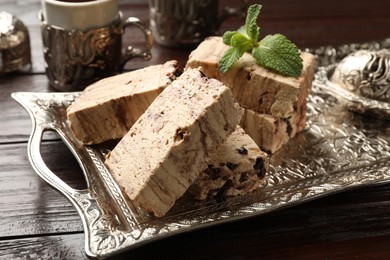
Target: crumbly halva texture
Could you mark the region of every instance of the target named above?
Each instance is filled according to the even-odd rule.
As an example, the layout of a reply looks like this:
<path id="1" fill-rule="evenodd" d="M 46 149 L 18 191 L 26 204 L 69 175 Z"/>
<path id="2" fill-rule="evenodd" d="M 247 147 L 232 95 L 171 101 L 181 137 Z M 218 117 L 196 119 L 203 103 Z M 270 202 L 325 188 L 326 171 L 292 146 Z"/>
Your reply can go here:
<path id="1" fill-rule="evenodd" d="M 249 53 L 245 53 L 226 73 L 222 73 L 218 67 L 218 63 L 224 52 L 230 47 L 224 44 L 221 37 L 207 37 L 190 55 L 186 67 L 199 68 L 209 77 L 218 79 L 231 89 L 235 98 L 242 107 L 253 110 L 258 113 L 267 114 L 281 118 L 288 118 L 292 116 L 296 110 L 302 103 L 306 103 L 306 98 L 310 92 L 315 66 L 315 58 L 311 53 L 302 52 L 301 57 L 303 61 L 303 68 L 301 76 L 297 78 L 282 76 L 256 64 L 255 59 Z"/>
<path id="2" fill-rule="evenodd" d="M 268 153 L 274 153 L 278 150 L 298 133 L 302 131 L 305 127 L 306 121 L 306 104 L 302 104 L 302 108 L 297 112 L 288 118 L 278 118 L 270 115 L 257 113 L 249 109 L 246 108 L 240 124 L 245 131 L 255 142 L 262 150 Z"/>
<path id="3" fill-rule="evenodd" d="M 209 165 L 220 165 L 226 156 L 226 167 L 221 167 L 221 175 L 217 180 L 215 174 L 212 175 L 212 179 L 208 179 L 206 173 L 209 172 L 209 167 L 204 171 L 202 171 L 197 185 L 193 185 L 198 192 L 192 194 L 198 199 L 205 199 L 207 194 L 212 196 L 218 192 L 230 196 L 252 192 L 263 180 L 259 177 L 264 175 L 266 171 L 267 161 L 261 165 L 257 162 L 258 170 L 251 167 L 256 164 L 253 156 L 257 155 L 265 160 L 264 155 L 249 137 L 239 128 L 224 142 L 216 152 L 211 155 L 211 160 Z M 115 118 L 116 115 L 129 112 L 117 111 L 113 110 L 120 107 L 114 105 L 119 100 L 130 103 L 129 105 L 137 106 L 132 110 L 131 122 L 127 122 L 123 130 L 131 126 L 155 99 L 156 93 L 160 93 L 162 88 L 169 82 L 170 78 L 163 77 L 162 84 L 152 84 L 144 91 L 145 88 L 140 87 L 133 89 L 136 85 L 130 84 L 128 87 L 123 81 L 125 78 L 121 76 L 115 76 L 110 80 L 115 80 L 115 85 L 124 86 L 133 90 L 132 96 L 124 90 L 122 98 L 118 96 L 114 99 L 106 100 L 105 106 L 112 108 L 111 113 L 114 115 L 110 116 L 106 113 L 105 116 L 109 118 Z M 84 114 L 84 109 L 88 109 L 89 113 L 96 116 L 102 111 L 102 106 L 92 105 L 93 101 L 97 102 L 90 94 L 94 92 L 87 89 L 88 95 L 83 95 L 77 104 L 79 109 L 78 114 Z M 175 72 L 176 62 L 172 61 L 160 66 L 151 67 L 158 70 L 163 76 L 166 73 L 176 75 L 182 72 L 179 69 Z M 235 147 L 248 147 L 249 155 L 245 156 L 239 156 Z M 95 131 L 103 134 L 108 129 L 98 129 L 104 125 L 97 125 L 87 132 Z M 117 138 L 122 138 L 128 131 L 119 131 L 115 133 Z M 87 99 L 90 105 L 86 106 L 84 101 L 80 106 L 81 99 Z M 135 82 L 140 85 L 146 82 L 141 78 Z M 85 125 L 83 128 L 89 130 L 88 123 L 83 121 Z M 217 171 L 217 167 L 213 167 L 213 172 Z M 104 92 L 107 94 L 111 89 Z M 125 80 L 129 80 L 128 75 Z M 85 108 L 81 108 L 84 103 Z"/>
<path id="4" fill-rule="evenodd" d="M 187 69 L 178 79 L 174 81 L 159 95 L 116 146 L 107 156 L 105 163 L 114 178 L 133 204 L 160 217 L 166 214 L 178 198 L 182 196 L 199 175 L 202 170 L 207 168 L 211 153 L 234 131 L 244 112 L 234 100 L 230 89 L 215 79 L 208 79 L 203 73 L 196 69 Z"/>
<path id="5" fill-rule="evenodd" d="M 128 132 L 130 128 L 159 94 L 174 80 L 182 73 L 182 69 L 178 65 L 177 61 L 169 61 L 164 64 L 152 66 L 103 79 L 87 87 L 75 101 L 67 110 L 67 117 L 70 123 L 71 128 L 76 138 L 85 144 L 94 144 L 101 143 L 108 140 L 121 138 Z"/>
<path id="6" fill-rule="evenodd" d="M 246 134 L 242 128 L 238 126 L 236 130 L 232 134 L 228 136 L 227 140 L 219 146 L 217 150 L 211 155 L 210 164 L 200 174 L 198 178 L 193 185 L 189 188 L 189 192 L 195 199 L 202 200 L 216 196 L 236 196 L 250 193 L 256 190 L 265 183 L 265 175 L 268 170 L 269 160 L 268 154 L 260 150 L 259 148 L 249 135 Z"/>
<path id="7" fill-rule="evenodd" d="M 209 77 L 216 78 L 228 86 L 232 91 L 234 96 L 241 106 L 245 108 L 245 114 L 242 119 L 241 124 L 243 128 L 253 139 L 262 150 L 273 153 L 286 143 L 299 132 L 304 129 L 306 122 L 306 110 L 307 97 L 310 92 L 316 64 L 314 55 L 302 51 L 301 56 L 303 63 L 302 75 L 298 78 L 286 77 L 276 74 L 263 67 L 259 66 L 251 55 L 246 52 L 239 61 L 238 60 L 228 72 L 222 73 L 218 67 L 218 63 L 224 53 L 229 47 L 224 44 L 221 37 L 209 37 L 198 46 L 190 55 L 186 67 L 195 67 L 199 68 Z"/>

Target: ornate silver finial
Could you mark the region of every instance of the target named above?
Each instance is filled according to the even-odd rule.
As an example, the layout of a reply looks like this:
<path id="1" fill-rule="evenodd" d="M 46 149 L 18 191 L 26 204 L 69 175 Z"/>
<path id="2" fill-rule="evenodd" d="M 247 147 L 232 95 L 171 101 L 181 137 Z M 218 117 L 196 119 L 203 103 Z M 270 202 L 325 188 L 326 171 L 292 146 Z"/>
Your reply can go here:
<path id="1" fill-rule="evenodd" d="M 29 34 L 26 27 L 19 19 L 12 15 L 6 12 L 0 12 L 0 75 L 6 73 L 18 70 L 22 68 L 26 65 L 31 64 L 31 55 Z"/>
<path id="2" fill-rule="evenodd" d="M 351 54 L 343 59 L 336 67 L 331 79 L 332 82 L 337 84 L 345 89 L 363 97 L 369 98 L 390 103 L 390 51 L 384 49 L 377 51 L 373 51 L 361 50 Z"/>

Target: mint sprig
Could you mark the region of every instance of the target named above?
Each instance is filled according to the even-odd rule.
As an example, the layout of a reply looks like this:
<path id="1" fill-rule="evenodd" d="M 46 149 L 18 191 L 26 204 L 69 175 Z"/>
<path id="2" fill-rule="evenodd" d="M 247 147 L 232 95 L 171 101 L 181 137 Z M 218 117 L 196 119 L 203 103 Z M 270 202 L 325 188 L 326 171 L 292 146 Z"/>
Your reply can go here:
<path id="1" fill-rule="evenodd" d="M 284 36 L 280 34 L 268 35 L 259 41 L 260 28 L 257 24 L 257 20 L 262 6 L 257 4 L 249 6 L 248 10 L 245 25 L 236 31 L 227 31 L 223 36 L 223 42 L 227 45 L 231 46 L 223 55 L 219 62 L 219 68 L 224 74 L 232 67 L 234 63 L 240 59 L 245 52 L 250 52 L 258 64 L 264 67 L 282 75 L 296 77 L 300 76 L 303 66 L 299 51 L 296 45 Z"/>
<path id="2" fill-rule="evenodd" d="M 260 28 L 257 24 L 257 19 L 260 13 L 261 8 L 262 6 L 257 4 L 249 7 L 248 10 L 245 25 L 245 30 L 248 36 L 255 41 L 257 41 L 259 37 L 260 32 Z"/>

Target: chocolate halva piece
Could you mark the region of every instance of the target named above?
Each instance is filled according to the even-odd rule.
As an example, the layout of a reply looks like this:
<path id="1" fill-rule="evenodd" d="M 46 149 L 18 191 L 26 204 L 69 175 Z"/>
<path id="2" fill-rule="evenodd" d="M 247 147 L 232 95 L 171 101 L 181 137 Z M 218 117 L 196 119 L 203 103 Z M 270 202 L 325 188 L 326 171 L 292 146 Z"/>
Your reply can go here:
<path id="1" fill-rule="evenodd" d="M 107 157 L 105 163 L 114 178 L 133 204 L 160 217 L 165 215 L 177 200 L 197 178 L 202 170 L 206 169 L 212 152 L 234 131 L 242 116 L 243 111 L 234 100 L 230 89 L 217 80 L 207 78 L 203 73 L 196 69 L 188 69 L 176 80 L 171 83 L 151 104 Z"/>
<path id="2" fill-rule="evenodd" d="M 247 134 L 251 136 L 251 137 L 260 148 L 268 153 L 274 153 L 278 150 L 298 133 L 304 129 L 306 124 L 306 107 L 304 104 L 302 110 L 293 114 L 290 118 L 280 118 L 265 114 L 258 113 L 246 108 L 240 124 Z"/>
<path id="3" fill-rule="evenodd" d="M 310 92 L 316 63 L 315 58 L 311 53 L 301 52 L 301 57 L 303 61 L 303 68 L 301 76 L 297 78 L 278 75 L 256 64 L 256 62 L 250 54 L 245 53 L 241 59 L 234 64 L 230 70 L 225 73 L 221 72 L 218 67 L 218 63 L 224 53 L 229 47 L 224 44 L 221 37 L 209 37 L 200 44 L 190 55 L 186 67 L 198 67 L 209 77 L 216 78 L 228 86 L 232 91 L 235 98 L 246 111 L 240 124 L 248 134 L 252 137 L 259 147 L 265 151 L 273 153 L 286 143 L 299 132 L 303 130 L 306 123 L 306 99 Z"/>
<path id="4" fill-rule="evenodd" d="M 221 144 L 215 152 L 211 154 L 210 163 L 207 168 L 202 171 L 197 179 L 189 189 L 189 193 L 196 199 L 201 200 L 216 196 L 234 196 L 248 194 L 256 190 L 265 183 L 265 175 L 268 170 L 269 160 L 269 156 L 259 148 L 249 135 L 245 133 L 243 129 L 239 126 L 232 134 L 228 136 L 225 142 Z"/>
<path id="5" fill-rule="evenodd" d="M 302 52 L 301 57 L 303 61 L 303 68 L 301 76 L 297 78 L 282 76 L 256 64 L 255 60 L 249 53 L 245 53 L 226 73 L 222 73 L 218 68 L 218 64 L 223 54 L 229 47 L 224 44 L 221 37 L 209 37 L 200 44 L 190 55 L 186 67 L 196 68 L 200 67 L 203 72 L 209 77 L 218 79 L 231 89 L 235 98 L 242 107 L 253 110 L 258 113 L 268 114 L 280 118 L 287 118 L 291 117 L 296 109 L 304 103 L 306 103 L 306 98 L 310 92 L 311 88 L 311 83 L 313 78 L 315 65 L 315 58 L 311 53 Z"/>
<path id="6" fill-rule="evenodd" d="M 78 140 L 85 144 L 97 144 L 108 140 L 121 138 L 127 133 L 130 128 L 159 94 L 174 80 L 183 72 L 179 67 L 177 61 L 169 61 L 164 64 L 152 66 L 103 79 L 87 87 L 75 101 L 67 110 L 67 115 L 72 131 Z"/>

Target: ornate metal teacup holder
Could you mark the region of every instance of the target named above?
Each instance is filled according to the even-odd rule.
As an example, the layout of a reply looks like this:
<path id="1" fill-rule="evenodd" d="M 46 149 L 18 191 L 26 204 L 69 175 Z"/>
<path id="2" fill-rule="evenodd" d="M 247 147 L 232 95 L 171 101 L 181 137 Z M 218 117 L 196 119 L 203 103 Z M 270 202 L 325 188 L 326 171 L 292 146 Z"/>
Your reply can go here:
<path id="1" fill-rule="evenodd" d="M 76 30 L 67 30 L 54 26 L 48 25 L 44 19 L 42 14 L 40 14 L 44 56 L 46 72 L 50 83 L 55 89 L 62 91 L 77 91 L 82 90 L 88 85 L 102 78 L 114 75 L 121 72 L 126 62 L 131 59 L 139 57 L 145 60 L 151 59 L 152 36 L 150 30 L 144 26 L 138 18 L 130 17 L 123 19 L 120 12 L 117 19 L 107 26 L 84 31 Z M 143 48 L 136 48 L 128 45 L 123 53 L 122 49 L 122 39 L 126 28 L 131 26 L 137 28 L 144 34 L 145 40 Z"/>
<path id="2" fill-rule="evenodd" d="M 344 103 L 349 110 L 381 119 L 390 119 L 390 49 L 386 49 L 381 47 L 388 47 L 378 44 L 367 44 L 368 49 L 362 49 L 354 51 L 345 57 L 341 61 L 322 67 L 320 67 L 316 75 L 316 79 L 314 83 L 323 90 L 338 98 L 340 102 Z"/>

